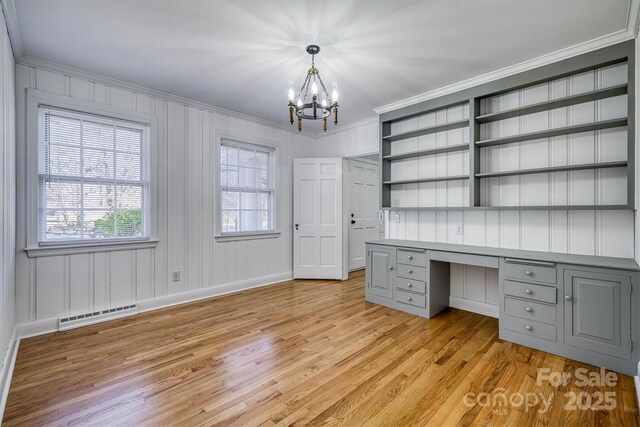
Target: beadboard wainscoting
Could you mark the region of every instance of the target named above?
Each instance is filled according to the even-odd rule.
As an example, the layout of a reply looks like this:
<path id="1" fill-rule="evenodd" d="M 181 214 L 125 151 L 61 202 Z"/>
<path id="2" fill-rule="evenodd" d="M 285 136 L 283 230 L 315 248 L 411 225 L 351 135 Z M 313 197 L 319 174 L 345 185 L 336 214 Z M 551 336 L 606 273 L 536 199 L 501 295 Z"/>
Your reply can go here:
<path id="1" fill-rule="evenodd" d="M 0 373 L 0 413 L 4 407 L 8 390 L 8 385 L 16 353 L 15 320 L 15 286 L 16 282 L 15 265 L 16 241 L 15 237 L 16 205 L 16 150 L 15 127 L 15 79 L 14 75 L 15 63 L 13 54 L 2 13 L 0 13 L 0 47 L 2 51 L 0 55 L 0 194 L 0 344 L 1 353 L 0 358 L 2 365 Z"/>
<path id="2" fill-rule="evenodd" d="M 141 310 L 283 280 L 292 277 L 292 159 L 314 154 L 315 148 L 312 138 L 215 108 L 134 86 L 56 66 L 18 63 L 16 71 L 18 142 L 18 175 L 17 268 L 17 323 L 52 325 L 55 318 L 136 303 Z M 154 231 L 151 237 L 158 240 L 155 247 L 132 248 L 122 247 L 93 250 L 86 253 L 58 254 L 30 258 L 24 250 L 27 232 L 25 218 L 28 208 L 25 193 L 27 179 L 26 102 L 27 88 L 153 115 L 157 122 L 157 140 L 152 142 L 151 152 L 152 172 L 152 217 Z M 254 240 L 216 241 L 214 237 L 219 214 L 215 187 L 219 181 L 214 152 L 216 140 L 221 134 L 270 141 L 278 146 L 277 221 L 280 234 Z M 173 271 L 180 271 L 180 280 L 172 281 Z"/>

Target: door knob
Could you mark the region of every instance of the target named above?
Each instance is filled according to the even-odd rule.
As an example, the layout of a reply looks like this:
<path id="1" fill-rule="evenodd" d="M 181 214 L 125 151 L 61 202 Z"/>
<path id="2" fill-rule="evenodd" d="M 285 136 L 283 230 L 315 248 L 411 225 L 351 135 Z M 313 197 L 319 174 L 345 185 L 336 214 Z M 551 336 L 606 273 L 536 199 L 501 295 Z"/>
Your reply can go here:
<path id="1" fill-rule="evenodd" d="M 525 273 L 525 275 L 530 276 L 532 276 L 533 275 L 532 271 L 528 270 L 526 270 Z"/>
<path id="2" fill-rule="evenodd" d="M 355 224 L 357 222 L 355 220 L 351 220 L 351 224 Z"/>
<path id="3" fill-rule="evenodd" d="M 525 329 L 529 331 L 533 330 L 532 329 L 532 326 L 528 325 L 525 325 Z"/>
<path id="4" fill-rule="evenodd" d="M 572 300 L 572 296 L 570 295 L 565 295 L 564 298 L 566 301 L 570 301 Z"/>
<path id="5" fill-rule="evenodd" d="M 412 297 L 407 297 L 407 301 L 412 301 Z"/>
<path id="6" fill-rule="evenodd" d="M 407 286 L 408 288 L 412 288 L 413 285 L 410 283 L 408 283 Z"/>
<path id="7" fill-rule="evenodd" d="M 298 230 L 299 228 L 299 224 L 295 224 L 295 229 Z"/>
<path id="8" fill-rule="evenodd" d="M 409 260 L 412 260 L 413 258 L 412 254 L 411 256 L 410 254 L 408 257 Z"/>
<path id="9" fill-rule="evenodd" d="M 393 266 L 389 266 L 388 270 L 389 268 L 389 270 L 393 270 Z"/>
<path id="10" fill-rule="evenodd" d="M 408 272 L 410 274 L 413 272 L 412 269 L 409 269 Z"/>
<path id="11" fill-rule="evenodd" d="M 533 292 L 529 289 L 525 289 L 525 293 L 528 294 L 532 294 Z"/>
<path id="12" fill-rule="evenodd" d="M 534 311 L 533 310 L 532 308 L 527 306 L 525 309 L 525 311 L 530 312 Z"/>

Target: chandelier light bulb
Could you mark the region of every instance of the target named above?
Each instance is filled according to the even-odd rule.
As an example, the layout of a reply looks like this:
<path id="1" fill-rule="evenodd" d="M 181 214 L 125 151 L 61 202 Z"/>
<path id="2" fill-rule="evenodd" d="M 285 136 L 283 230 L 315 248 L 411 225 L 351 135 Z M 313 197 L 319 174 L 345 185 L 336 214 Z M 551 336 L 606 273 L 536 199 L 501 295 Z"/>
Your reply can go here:
<path id="1" fill-rule="evenodd" d="M 322 96 L 321 104 L 323 108 L 326 108 L 328 104 L 327 105 L 326 93 L 323 93 Z"/>
<path id="2" fill-rule="evenodd" d="M 333 82 L 332 87 L 333 88 L 332 95 L 332 101 L 337 103 L 338 99 L 337 83 Z"/>
<path id="3" fill-rule="evenodd" d="M 315 81 L 314 81 L 311 88 L 311 91 L 313 95 L 317 95 L 318 93 L 318 87 Z"/>
<path id="4" fill-rule="evenodd" d="M 293 89 L 289 87 L 288 96 L 289 101 L 293 102 L 295 98 L 295 94 Z"/>
<path id="5" fill-rule="evenodd" d="M 300 98 L 298 98 L 297 103 L 297 107 L 302 107 L 303 105 L 302 99 Z"/>

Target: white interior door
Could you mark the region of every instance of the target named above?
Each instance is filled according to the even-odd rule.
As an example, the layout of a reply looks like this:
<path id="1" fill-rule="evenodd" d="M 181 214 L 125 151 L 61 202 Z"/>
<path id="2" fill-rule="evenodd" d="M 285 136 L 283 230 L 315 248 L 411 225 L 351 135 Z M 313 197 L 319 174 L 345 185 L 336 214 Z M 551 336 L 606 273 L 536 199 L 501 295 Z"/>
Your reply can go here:
<path id="1" fill-rule="evenodd" d="M 349 271 L 365 268 L 365 242 L 379 239 L 379 226 L 378 215 L 379 205 L 378 200 L 379 196 L 378 187 L 378 165 L 353 159 L 349 161 L 349 193 L 348 202 L 349 206 L 346 220 L 349 221 L 348 236 L 349 242 L 348 247 L 349 257 L 348 255 Z"/>
<path id="2" fill-rule="evenodd" d="M 294 278 L 344 279 L 346 270 L 343 266 L 343 222 L 342 158 L 317 158 L 313 159 L 294 159 L 294 231 Z"/>

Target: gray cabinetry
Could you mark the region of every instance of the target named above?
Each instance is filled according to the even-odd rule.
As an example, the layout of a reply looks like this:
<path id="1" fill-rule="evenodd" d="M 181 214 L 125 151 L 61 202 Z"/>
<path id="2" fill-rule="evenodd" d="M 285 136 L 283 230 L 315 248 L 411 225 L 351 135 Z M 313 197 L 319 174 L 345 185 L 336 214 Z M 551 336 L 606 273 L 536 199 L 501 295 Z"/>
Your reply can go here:
<path id="1" fill-rule="evenodd" d="M 576 265 L 550 265 L 526 264 L 523 260 L 511 261 L 504 257 L 500 263 L 500 338 L 587 363 L 626 373 L 632 372 L 634 365 L 632 351 L 633 333 L 637 336 L 638 330 L 632 331 L 632 315 L 633 307 L 632 288 L 636 275 L 627 271 Z"/>
<path id="2" fill-rule="evenodd" d="M 450 294 L 450 263 L 476 265 L 498 269 L 499 281 L 499 338 L 596 366 L 614 370 L 628 375 L 635 374 L 640 356 L 640 291 L 640 268 L 634 259 L 564 254 L 484 247 L 388 239 L 367 243 L 366 300 L 426 318 L 432 317 L 448 306 Z"/>
<path id="3" fill-rule="evenodd" d="M 629 276 L 567 269 L 564 273 L 564 342 L 571 346 L 626 359 L 630 358 L 631 330 L 631 284 Z"/>
<path id="4" fill-rule="evenodd" d="M 367 293 L 382 298 L 393 299 L 393 281 L 395 274 L 395 247 L 368 245 L 367 250 L 367 264 L 366 273 Z"/>
<path id="5" fill-rule="evenodd" d="M 367 244 L 366 293 L 366 300 L 423 317 L 430 318 L 448 306 L 450 293 L 449 274 L 449 263 L 429 260 L 429 251 L 414 248 Z"/>

